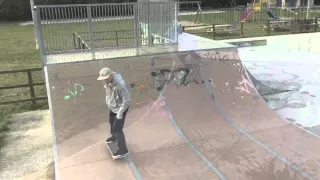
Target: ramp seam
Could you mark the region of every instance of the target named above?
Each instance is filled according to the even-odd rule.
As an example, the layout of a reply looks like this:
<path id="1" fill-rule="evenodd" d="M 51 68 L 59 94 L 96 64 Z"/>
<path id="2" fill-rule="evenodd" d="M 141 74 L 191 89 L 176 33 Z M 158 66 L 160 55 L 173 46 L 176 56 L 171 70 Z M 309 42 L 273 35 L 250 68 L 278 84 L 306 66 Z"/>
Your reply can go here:
<path id="1" fill-rule="evenodd" d="M 176 122 L 171 113 L 163 97 L 163 94 L 165 91 L 168 83 L 166 83 L 163 88 L 158 97 L 157 102 L 159 99 L 161 100 L 165 103 L 164 108 L 168 115 L 169 119 L 178 135 L 188 144 L 191 148 L 201 159 L 203 161 L 207 164 L 207 167 L 213 171 L 221 180 L 226 180 L 226 177 L 219 171 L 217 167 L 216 167 L 200 152 L 190 140 L 186 137 L 181 129 Z M 171 72 L 172 71 L 175 65 L 175 61 L 174 60 L 171 68 Z"/>
<path id="2" fill-rule="evenodd" d="M 290 162 L 283 156 L 282 156 L 275 151 L 271 148 L 266 145 L 253 137 L 252 135 L 248 133 L 237 125 L 227 114 L 224 110 L 220 104 L 220 102 L 215 98 L 214 97 L 214 91 L 209 88 L 207 84 L 206 86 L 205 86 L 209 95 L 212 99 L 218 110 L 225 120 L 235 128 L 242 134 L 254 142 L 258 145 L 262 147 L 262 148 L 270 153 L 290 167 L 298 172 L 303 176 L 311 180 L 313 180 L 313 179 L 310 175 L 303 171 L 298 167 Z M 205 80 L 207 79 L 204 75 L 204 71 L 202 68 L 200 71 L 203 79 L 206 83 L 205 84 L 209 83 Z M 212 77 L 212 81 L 213 83 L 213 79 Z"/>
<path id="3" fill-rule="evenodd" d="M 221 180 L 226 180 L 226 178 L 213 163 L 208 160 L 187 137 L 186 137 L 181 129 L 174 118 L 173 117 L 167 105 L 165 105 L 165 109 L 167 113 L 170 118 L 169 119 L 177 133 L 191 148 L 201 159 L 203 161 L 207 164 L 207 167 L 213 171 Z"/>
<path id="4" fill-rule="evenodd" d="M 136 180 L 141 180 L 143 179 L 141 175 L 141 174 L 138 169 L 134 163 L 134 162 L 131 157 L 131 155 L 128 155 L 126 159 L 127 159 L 127 162 Z"/>

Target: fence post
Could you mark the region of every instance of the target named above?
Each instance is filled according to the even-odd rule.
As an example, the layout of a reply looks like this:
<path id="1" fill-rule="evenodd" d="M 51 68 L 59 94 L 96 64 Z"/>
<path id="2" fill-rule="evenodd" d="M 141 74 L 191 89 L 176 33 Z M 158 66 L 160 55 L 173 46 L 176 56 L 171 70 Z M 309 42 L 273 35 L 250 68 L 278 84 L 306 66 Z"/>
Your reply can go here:
<path id="1" fill-rule="evenodd" d="M 116 47 L 120 46 L 119 45 L 118 38 L 118 30 L 115 31 L 116 35 L 115 33 L 116 43 Z"/>
<path id="2" fill-rule="evenodd" d="M 241 26 L 240 32 L 241 30 L 241 37 L 245 36 L 244 35 L 243 27 L 244 29 L 244 23 L 245 22 L 241 21 L 241 25 L 240 28 Z"/>
<path id="3" fill-rule="evenodd" d="M 140 29 L 139 18 L 139 7 L 140 5 L 138 1 L 137 3 L 133 4 L 133 8 L 134 22 L 135 38 L 136 49 L 137 48 L 138 48 L 140 43 L 139 42 L 141 34 L 141 32 L 139 36 Z M 137 53 L 138 55 L 138 52 Z"/>
<path id="4" fill-rule="evenodd" d="M 36 33 L 35 31 L 35 33 L 38 41 L 39 47 L 40 52 L 41 60 L 42 67 L 47 64 L 46 59 L 46 49 L 43 38 L 42 27 L 41 20 L 40 7 L 39 9 L 36 5 L 34 8 L 35 14 L 35 19 L 34 24 Z"/>
<path id="5" fill-rule="evenodd" d="M 212 36 L 214 40 L 215 37 L 215 25 L 212 25 Z"/>
<path id="6" fill-rule="evenodd" d="M 81 49 L 82 48 L 81 41 L 80 37 L 77 37 L 78 41 L 78 49 Z"/>
<path id="7" fill-rule="evenodd" d="M 32 98 L 32 104 L 36 104 L 36 100 L 33 98 L 35 98 L 35 94 L 33 84 L 32 73 L 30 69 L 27 70 L 28 80 L 29 86 L 31 98 Z"/>
<path id="8" fill-rule="evenodd" d="M 178 1 L 174 3 L 175 13 L 174 18 L 175 16 L 174 25 L 174 32 L 175 36 L 174 34 L 175 37 L 174 44 L 178 44 L 179 39 L 178 36 L 179 38 L 178 33 L 178 27 L 176 27 L 180 24 L 178 23 L 179 9 L 179 1 Z"/>
<path id="9" fill-rule="evenodd" d="M 316 17 L 315 20 L 315 32 L 319 31 L 318 30 L 318 17 Z"/>
<path id="10" fill-rule="evenodd" d="M 30 0 L 30 5 L 31 9 L 32 21 L 33 21 L 35 25 L 36 14 L 36 12 L 34 8 L 35 8 L 34 1 L 35 0 Z M 39 47 L 38 41 L 39 43 L 38 39 L 36 31 L 37 31 L 36 28 L 36 27 L 34 24 L 34 33 L 36 45 L 36 47 Z"/>
<path id="11" fill-rule="evenodd" d="M 76 36 L 74 32 L 72 33 L 73 35 L 73 39 L 75 51 L 77 49 L 76 46 Z"/>
<path id="12" fill-rule="evenodd" d="M 94 47 L 93 36 L 93 31 L 92 18 L 91 5 L 87 5 L 87 16 L 89 24 L 90 38 L 90 49 L 92 53 L 92 57 L 95 61 L 96 58 L 95 57 Z"/>
<path id="13" fill-rule="evenodd" d="M 151 34 L 150 19 L 150 1 L 148 1 L 147 4 L 147 22 L 148 36 L 147 34 L 148 40 L 148 45 L 153 43 L 151 35 L 152 33 Z"/>
<path id="14" fill-rule="evenodd" d="M 267 20 L 267 36 L 270 36 L 270 30 L 271 32 L 270 25 L 270 20 Z"/>

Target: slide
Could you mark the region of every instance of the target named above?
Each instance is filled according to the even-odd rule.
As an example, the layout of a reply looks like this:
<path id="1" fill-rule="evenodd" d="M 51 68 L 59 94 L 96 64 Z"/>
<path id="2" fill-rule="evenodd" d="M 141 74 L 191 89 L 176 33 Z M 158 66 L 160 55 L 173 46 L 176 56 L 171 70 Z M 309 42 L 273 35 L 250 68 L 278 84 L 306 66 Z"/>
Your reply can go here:
<path id="1" fill-rule="evenodd" d="M 298 15 L 298 13 L 293 11 L 290 9 L 286 7 L 284 7 L 282 8 L 296 15 Z M 293 7 L 294 7 L 294 6 L 293 5 Z"/>
<path id="2" fill-rule="evenodd" d="M 252 13 L 252 8 L 248 9 L 244 12 L 242 13 L 240 17 L 241 21 L 247 20 L 250 16 Z"/>
<path id="3" fill-rule="evenodd" d="M 275 20 L 279 20 L 280 18 L 274 14 L 271 10 L 267 10 L 267 13 L 269 17 Z"/>

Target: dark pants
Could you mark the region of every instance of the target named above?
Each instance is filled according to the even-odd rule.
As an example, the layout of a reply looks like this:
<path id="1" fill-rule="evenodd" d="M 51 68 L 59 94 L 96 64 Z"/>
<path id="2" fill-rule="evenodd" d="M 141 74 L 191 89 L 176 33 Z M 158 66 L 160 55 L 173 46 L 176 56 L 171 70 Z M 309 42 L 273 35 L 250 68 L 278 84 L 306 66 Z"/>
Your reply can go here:
<path id="1" fill-rule="evenodd" d="M 116 141 L 118 147 L 118 151 L 121 152 L 126 152 L 127 150 L 125 138 L 123 130 L 125 120 L 128 109 L 123 113 L 122 119 L 117 119 L 116 116 L 117 114 L 112 112 L 110 109 L 109 116 L 109 120 L 111 131 L 110 130 L 112 137 L 113 137 L 117 140 Z"/>

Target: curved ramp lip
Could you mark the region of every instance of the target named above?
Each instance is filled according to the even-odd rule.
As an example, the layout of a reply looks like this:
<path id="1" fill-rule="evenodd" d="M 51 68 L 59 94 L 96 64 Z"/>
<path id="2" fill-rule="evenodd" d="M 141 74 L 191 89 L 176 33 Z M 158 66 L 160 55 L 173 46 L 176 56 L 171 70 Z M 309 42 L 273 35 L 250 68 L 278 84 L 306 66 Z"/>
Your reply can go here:
<path id="1" fill-rule="evenodd" d="M 242 134 L 254 142 L 265 150 L 267 151 L 283 162 L 291 168 L 295 170 L 301 174 L 303 176 L 311 180 L 314 180 L 314 178 L 310 176 L 310 175 L 303 171 L 298 167 L 290 162 L 283 156 L 282 156 L 275 151 L 271 148 L 266 145 L 255 138 L 250 134 L 248 133 L 243 129 L 239 127 L 238 126 L 227 114 L 220 104 L 220 102 L 215 98 L 214 97 L 214 91 L 209 88 L 208 89 L 208 85 L 206 85 L 207 92 L 212 95 L 211 97 L 218 110 L 224 119 L 235 128 Z M 206 79 L 202 71 L 201 75 L 202 73 L 203 79 Z M 248 75 L 246 71 L 245 69 L 246 76 L 247 75 Z M 251 80 L 250 78 L 250 83 L 252 83 Z M 207 84 L 207 81 L 205 81 L 206 83 L 204 84 Z M 258 91 L 254 88 L 256 92 Z"/>

